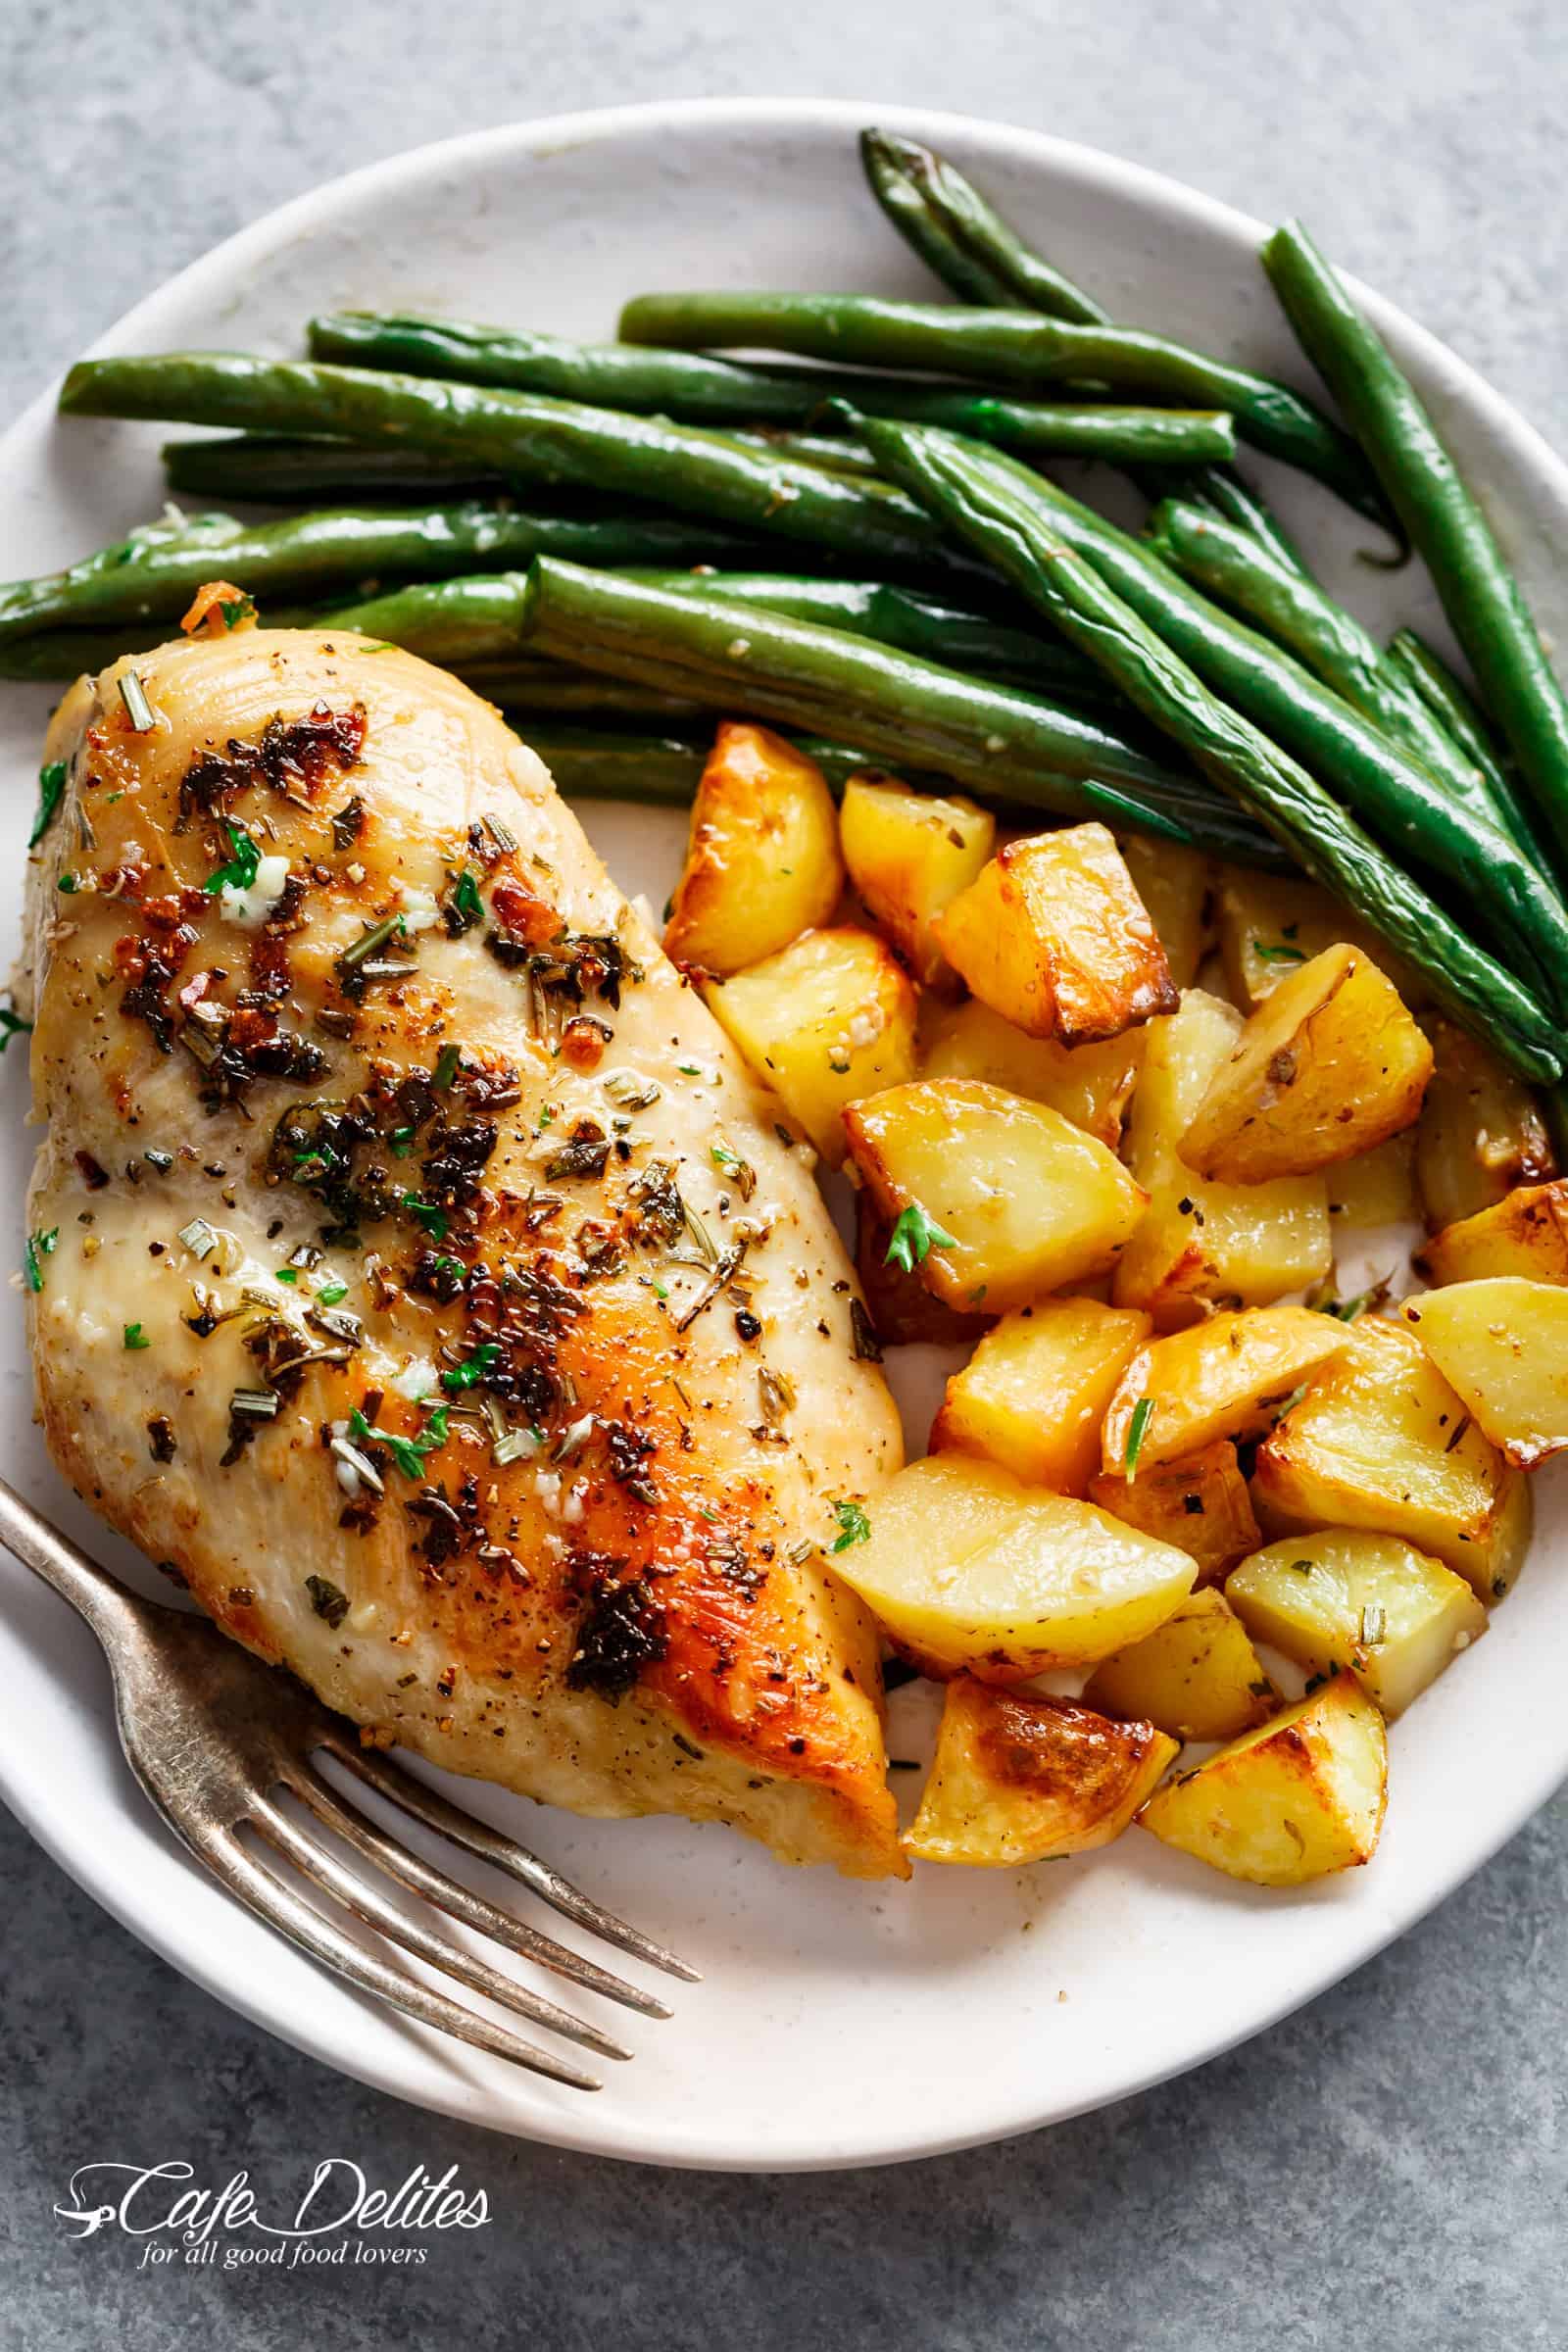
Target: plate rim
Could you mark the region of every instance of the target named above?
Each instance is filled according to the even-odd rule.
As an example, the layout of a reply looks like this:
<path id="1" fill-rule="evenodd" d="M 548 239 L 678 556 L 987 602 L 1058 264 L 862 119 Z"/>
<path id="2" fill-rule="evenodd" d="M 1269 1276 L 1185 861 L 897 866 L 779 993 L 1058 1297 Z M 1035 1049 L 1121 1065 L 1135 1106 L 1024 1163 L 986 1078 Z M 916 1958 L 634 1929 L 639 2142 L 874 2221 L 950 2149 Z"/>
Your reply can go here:
<path id="1" fill-rule="evenodd" d="M 455 2074 L 447 2096 L 425 2096 L 357 2050 L 350 2053 L 311 2031 L 311 2018 L 279 2018 L 247 1984 L 226 1983 L 202 1946 L 186 1944 L 148 1901 L 138 1906 L 135 1876 L 121 1881 L 90 1844 L 72 1846 L 67 1816 L 47 1806 L 45 1779 L 33 1784 L 14 1771 L 0 1742 L 0 1799 L 75 1884 L 143 1944 L 225 2006 L 318 2062 L 405 2103 L 514 2136 L 603 2158 L 686 2169 L 763 2174 L 848 2170 L 945 2155 L 1042 2129 L 1139 2094 L 1213 2060 L 1272 2027 L 1351 1975 L 1426 1916 L 1494 1857 L 1568 1779 L 1567 1740 L 1554 1767 L 1536 1774 L 1467 1840 L 1456 1838 L 1441 1868 L 1425 1876 L 1414 1894 L 1360 1921 L 1349 1955 L 1338 1954 L 1261 2012 L 1170 2063 L 1155 2062 L 1102 2091 L 1041 2109 L 1038 2096 L 966 2127 L 899 2141 L 759 2161 L 732 2148 L 662 2145 L 594 2099 L 557 2115 L 479 2112 L 477 2086 Z M 128 347 L 146 314 L 172 296 L 199 296 L 208 277 L 228 281 L 252 260 L 275 252 L 343 203 L 509 153 L 522 158 L 560 148 L 706 125 L 768 131 L 807 127 L 855 133 L 873 121 L 936 144 L 956 138 L 1027 168 L 1057 169 L 1238 245 L 1260 240 L 1266 225 L 1220 199 L 1102 148 L 987 117 L 883 101 L 745 96 L 652 101 L 563 113 L 491 125 L 406 149 L 321 182 L 261 216 L 152 287 L 78 355 L 87 358 Z M 1568 467 L 1530 420 L 1447 344 L 1350 272 L 1342 273 L 1374 319 L 1472 413 L 1568 509 Z M 62 375 L 55 376 L 0 434 L 0 469 L 12 460 L 15 447 L 52 415 Z"/>

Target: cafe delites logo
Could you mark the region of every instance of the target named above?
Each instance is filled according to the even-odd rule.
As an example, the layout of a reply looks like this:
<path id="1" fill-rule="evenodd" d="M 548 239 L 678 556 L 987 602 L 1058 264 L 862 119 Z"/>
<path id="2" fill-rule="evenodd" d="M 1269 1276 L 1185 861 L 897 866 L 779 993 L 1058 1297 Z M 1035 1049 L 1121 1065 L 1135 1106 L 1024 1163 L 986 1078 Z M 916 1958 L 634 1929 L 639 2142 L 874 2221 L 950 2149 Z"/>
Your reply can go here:
<path id="1" fill-rule="evenodd" d="M 466 2187 L 455 2163 L 436 2179 L 418 2165 L 395 2187 L 376 2186 L 355 2161 L 333 2156 L 318 2162 L 295 2204 L 264 2198 L 242 2169 L 220 2185 L 198 2185 L 193 2165 L 177 2159 L 145 2166 L 107 2160 L 84 2164 L 72 2173 L 67 2201 L 53 2210 L 75 2241 L 110 2233 L 138 2247 L 137 2270 L 204 2266 L 228 2271 L 312 2267 L 416 2267 L 425 2263 L 432 2239 L 445 2231 L 481 2230 L 491 2219 L 484 2189 Z"/>

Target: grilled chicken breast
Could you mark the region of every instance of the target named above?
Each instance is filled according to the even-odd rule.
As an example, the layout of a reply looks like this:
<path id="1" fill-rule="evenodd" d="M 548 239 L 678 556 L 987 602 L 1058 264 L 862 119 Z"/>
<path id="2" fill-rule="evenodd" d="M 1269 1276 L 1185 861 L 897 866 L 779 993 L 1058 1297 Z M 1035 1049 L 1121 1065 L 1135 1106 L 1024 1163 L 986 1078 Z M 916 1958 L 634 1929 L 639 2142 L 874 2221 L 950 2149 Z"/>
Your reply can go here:
<path id="1" fill-rule="evenodd" d="M 74 1486 L 260 1656 L 284 1662 L 369 1737 L 577 1812 L 728 1821 L 794 1862 L 829 1861 L 857 1877 L 904 1873 L 885 1763 L 875 1635 L 817 1548 L 901 1459 L 899 1430 L 848 1263 L 810 1177 L 811 1156 L 611 881 L 536 758 L 466 687 L 403 653 L 347 635 L 249 629 L 172 645 L 72 690 L 46 747 L 63 797 L 30 876 L 34 1112 L 46 1125 L 28 1203 L 31 1331 L 42 1421 L 55 1460 Z"/>

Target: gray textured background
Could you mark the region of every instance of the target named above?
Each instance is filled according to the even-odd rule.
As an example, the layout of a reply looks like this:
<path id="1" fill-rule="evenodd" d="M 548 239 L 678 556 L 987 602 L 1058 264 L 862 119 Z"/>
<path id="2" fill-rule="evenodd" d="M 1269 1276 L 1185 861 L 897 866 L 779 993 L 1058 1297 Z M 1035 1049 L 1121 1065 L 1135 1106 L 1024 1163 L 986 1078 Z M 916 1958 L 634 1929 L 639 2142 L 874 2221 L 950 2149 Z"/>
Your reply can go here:
<path id="1" fill-rule="evenodd" d="M 1568 1802 L 1560 1799 L 1432 1921 L 1311 2010 L 1198 2076 L 1054 2132 L 974 2155 L 874 2174 L 766 2181 L 644 2172 L 530 2149 L 420 2116 L 319 2071 L 195 1993 L 108 1921 L 0 1814 L 0 2346 L 46 2352 L 226 2342 L 245 2352 L 315 2338 L 346 2348 L 508 2341 L 555 2352 L 585 2346 L 862 2346 L 1183 2352 L 1376 2339 L 1387 2352 L 1568 2343 L 1563 2233 Z M 1336 253 L 1446 336 L 1562 445 L 1568 438 L 1563 364 L 1561 135 L 1568 27 L 1554 0 L 793 0 L 776 12 L 724 0 L 469 0 L 463 10 L 393 0 L 273 0 L 266 9 L 0 0 L 10 55 L 0 92 L 0 416 L 8 416 L 115 315 L 231 228 L 338 171 L 462 128 L 589 104 L 701 94 L 867 95 L 990 113 L 1121 151 L 1272 218 L 1299 207 Z M 103 2151 L 110 2121 L 117 2148 L 149 2161 L 177 2153 L 220 2181 L 241 2165 L 281 2197 L 319 2153 L 350 2153 L 381 2178 L 458 2160 L 499 2217 L 488 2230 L 439 2241 L 422 2273 L 138 2276 L 124 2240 L 67 2243 L 50 2210 L 74 2164 Z"/>

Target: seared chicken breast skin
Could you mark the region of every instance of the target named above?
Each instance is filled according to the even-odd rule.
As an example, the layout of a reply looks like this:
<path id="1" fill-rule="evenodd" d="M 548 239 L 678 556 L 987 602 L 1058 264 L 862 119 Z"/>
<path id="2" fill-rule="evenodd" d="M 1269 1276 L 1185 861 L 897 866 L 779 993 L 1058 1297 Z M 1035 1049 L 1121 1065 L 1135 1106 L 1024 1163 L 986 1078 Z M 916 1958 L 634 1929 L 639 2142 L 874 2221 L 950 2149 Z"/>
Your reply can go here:
<path id="1" fill-rule="evenodd" d="M 885 1762 L 875 1632 L 825 1562 L 840 1503 L 864 1499 L 901 1460 L 900 1433 L 851 1270 L 810 1175 L 811 1154 L 613 886 L 538 760 L 471 692 L 413 657 L 348 635 L 243 628 L 136 659 L 72 690 L 46 746 L 64 794 L 29 876 L 33 1111 L 46 1128 L 29 1195 L 28 1293 L 41 1419 L 55 1461 L 74 1486 L 257 1654 L 286 1664 L 374 1740 L 587 1815 L 677 1814 L 734 1824 L 793 1862 L 830 1861 L 852 1876 L 904 1875 Z"/>

